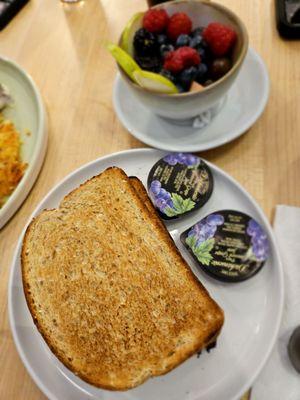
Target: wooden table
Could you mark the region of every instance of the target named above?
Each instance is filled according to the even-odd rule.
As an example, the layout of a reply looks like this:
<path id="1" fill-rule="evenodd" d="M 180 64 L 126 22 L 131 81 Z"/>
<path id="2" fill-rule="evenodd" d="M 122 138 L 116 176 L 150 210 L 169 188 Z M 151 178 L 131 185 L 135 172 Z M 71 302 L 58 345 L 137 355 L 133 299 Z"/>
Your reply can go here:
<path id="1" fill-rule="evenodd" d="M 57 0 L 32 0 L 0 35 L 0 53 L 13 59 L 22 65 L 33 77 L 41 91 L 47 106 L 49 117 L 49 145 L 44 165 L 36 184 L 20 210 L 0 233 L 0 398 L 7 400 L 38 400 L 45 398 L 28 375 L 17 354 L 9 328 L 7 308 L 7 285 L 12 257 L 16 242 L 29 215 L 48 191 L 67 174 L 83 164 L 100 156 L 121 150 L 145 146 L 127 133 L 117 119 L 112 107 L 112 88 L 115 75 L 115 64 L 103 45 L 108 41 L 116 40 L 124 24 L 134 12 L 145 9 L 145 0 L 86 0 L 78 5 L 64 6 Z M 275 27 L 274 0 L 218 0 L 240 15 L 249 30 L 251 44 L 263 57 L 269 69 L 271 81 L 271 96 L 265 113 L 247 134 L 234 142 L 201 155 L 225 170 L 237 179 L 257 200 L 271 220 L 275 204 L 284 203 L 300 207 L 300 42 L 285 42 L 278 37 Z"/>

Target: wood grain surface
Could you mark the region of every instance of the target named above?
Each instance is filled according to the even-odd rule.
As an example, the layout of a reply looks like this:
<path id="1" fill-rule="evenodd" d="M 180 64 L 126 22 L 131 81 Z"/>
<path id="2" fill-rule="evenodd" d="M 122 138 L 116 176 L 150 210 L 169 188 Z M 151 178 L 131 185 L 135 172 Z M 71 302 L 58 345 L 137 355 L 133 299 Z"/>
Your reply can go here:
<path id="1" fill-rule="evenodd" d="M 49 114 L 49 144 L 44 166 L 34 187 L 27 199 L 15 216 L 0 232 L 0 398 L 7 400 L 40 400 L 45 398 L 28 375 L 17 354 L 9 328 L 7 305 L 7 286 L 12 257 L 16 242 L 29 215 L 48 191 L 67 174 L 83 164 L 96 158 L 116 151 L 145 146 L 126 132 L 117 119 L 112 106 L 112 88 L 116 70 L 114 62 L 103 46 L 107 41 L 116 40 L 124 24 L 133 13 L 146 8 L 146 0 L 88 0 L 72 5 L 64 5 L 58 0 L 31 0 L 28 4 L 0 35 L 0 54 L 11 58 L 23 66 L 32 76 L 41 90 Z M 260 120 L 241 138 L 218 149 L 203 153 L 203 157 L 215 163 L 236 178 L 258 201 L 271 220 L 275 205 L 281 203 L 300 206 L 300 67 L 300 42 L 287 42 L 279 38 L 275 27 L 274 0 L 218 0 L 238 14 L 246 24 L 250 37 L 250 43 L 263 57 L 268 67 L 271 81 L 271 93 L 267 108 Z"/>

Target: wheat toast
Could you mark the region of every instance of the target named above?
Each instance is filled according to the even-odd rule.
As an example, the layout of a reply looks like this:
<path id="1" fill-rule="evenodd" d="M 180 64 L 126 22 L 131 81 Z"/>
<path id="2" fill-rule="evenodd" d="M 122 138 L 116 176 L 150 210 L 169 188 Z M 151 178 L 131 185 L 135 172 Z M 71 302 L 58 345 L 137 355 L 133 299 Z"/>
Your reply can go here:
<path id="1" fill-rule="evenodd" d="M 112 390 L 124 390 L 137 386 L 150 377 L 167 373 L 191 355 L 207 346 L 220 331 L 224 318 L 222 310 L 210 297 L 205 288 L 198 282 L 181 256 L 158 216 L 148 208 L 132 182 L 119 168 L 111 168 L 86 182 L 63 199 L 58 209 L 44 211 L 31 222 L 25 235 L 21 254 L 23 286 L 28 306 L 37 327 L 52 351 L 67 367 L 84 380 L 96 386 Z"/>

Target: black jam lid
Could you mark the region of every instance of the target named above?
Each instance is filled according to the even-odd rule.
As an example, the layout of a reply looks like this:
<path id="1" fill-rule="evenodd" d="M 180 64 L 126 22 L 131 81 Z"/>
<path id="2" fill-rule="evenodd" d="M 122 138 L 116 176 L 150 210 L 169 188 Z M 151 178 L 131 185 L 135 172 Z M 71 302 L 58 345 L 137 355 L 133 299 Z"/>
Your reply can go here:
<path id="1" fill-rule="evenodd" d="M 147 183 L 150 197 L 154 205 L 163 219 L 171 219 L 176 218 L 188 212 L 193 211 L 204 205 L 211 196 L 213 188 L 213 177 L 211 171 L 204 161 L 195 155 L 184 153 L 171 153 L 158 161 L 152 168 L 149 174 Z"/>
<path id="2" fill-rule="evenodd" d="M 191 253 L 203 270 L 213 277 L 222 281 L 237 282 L 245 280 L 251 277 L 261 269 L 269 255 L 269 243 L 267 235 L 259 223 L 249 216 L 239 211 L 227 210 L 221 210 L 208 215 L 186 231 L 182 233 L 181 240 Z"/>

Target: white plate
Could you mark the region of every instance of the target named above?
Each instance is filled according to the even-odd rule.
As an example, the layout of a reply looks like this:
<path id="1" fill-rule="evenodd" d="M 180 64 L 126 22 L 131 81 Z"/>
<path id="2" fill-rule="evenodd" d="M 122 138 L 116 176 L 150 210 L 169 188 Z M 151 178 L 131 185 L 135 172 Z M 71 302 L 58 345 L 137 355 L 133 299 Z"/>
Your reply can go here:
<path id="1" fill-rule="evenodd" d="M 283 306 L 283 275 L 278 253 L 270 226 L 260 208 L 241 186 L 221 170 L 209 163 L 215 179 L 215 188 L 211 199 L 203 208 L 181 220 L 169 222 L 168 228 L 174 236 L 177 245 L 197 276 L 225 311 L 225 324 L 218 341 L 217 347 L 208 354 L 204 350 L 199 358 L 194 356 L 166 375 L 151 379 L 136 389 L 124 392 L 111 392 L 95 388 L 84 382 L 63 366 L 50 351 L 35 327 L 26 305 L 22 287 L 20 268 L 20 252 L 22 236 L 17 246 L 11 270 L 9 285 L 9 316 L 14 339 L 21 358 L 32 377 L 43 392 L 52 400 L 86 400 L 90 399 L 115 400 L 237 400 L 251 385 L 265 363 L 272 349 L 278 332 Z M 178 239 L 178 234 L 208 213 L 220 209 L 228 208 L 240 210 L 249 214 L 259 221 L 267 232 L 270 240 L 271 256 L 261 271 L 252 278 L 244 282 L 232 284 L 219 282 L 209 277 L 197 267 Z M 42 209 L 57 207 L 61 199 L 74 188 L 110 166 L 118 166 L 124 169 L 128 175 L 136 175 L 145 183 L 150 168 L 165 153 L 151 149 L 140 149 L 127 151 L 110 155 L 87 164 L 69 175 L 50 192 L 36 209 L 32 217 L 38 214 Z"/>
<path id="2" fill-rule="evenodd" d="M 3 207 L 0 210 L 0 229 L 8 220 L 14 214 L 25 199 L 36 179 L 42 165 L 46 151 L 47 141 L 46 115 L 41 96 L 38 89 L 30 76 L 19 66 L 15 63 L 5 58 L 0 57 L 0 83 L 4 84 L 8 88 L 13 100 L 13 105 L 4 109 L 3 114 L 14 123 L 20 133 L 22 142 L 21 153 L 22 160 L 29 164 L 22 179 Z M 26 131 L 30 131 L 30 136 L 26 135 Z"/>
<path id="3" fill-rule="evenodd" d="M 269 94 L 269 79 L 267 70 L 263 61 L 253 49 L 249 50 L 240 73 L 225 99 L 225 103 L 220 111 L 210 124 L 201 129 L 176 125 L 153 114 L 139 102 L 118 75 L 115 82 L 113 97 L 115 111 L 123 126 L 136 138 L 153 147 L 169 151 L 192 152 L 208 150 L 222 145 L 235 139 L 247 131 L 261 115 L 266 105 Z"/>

